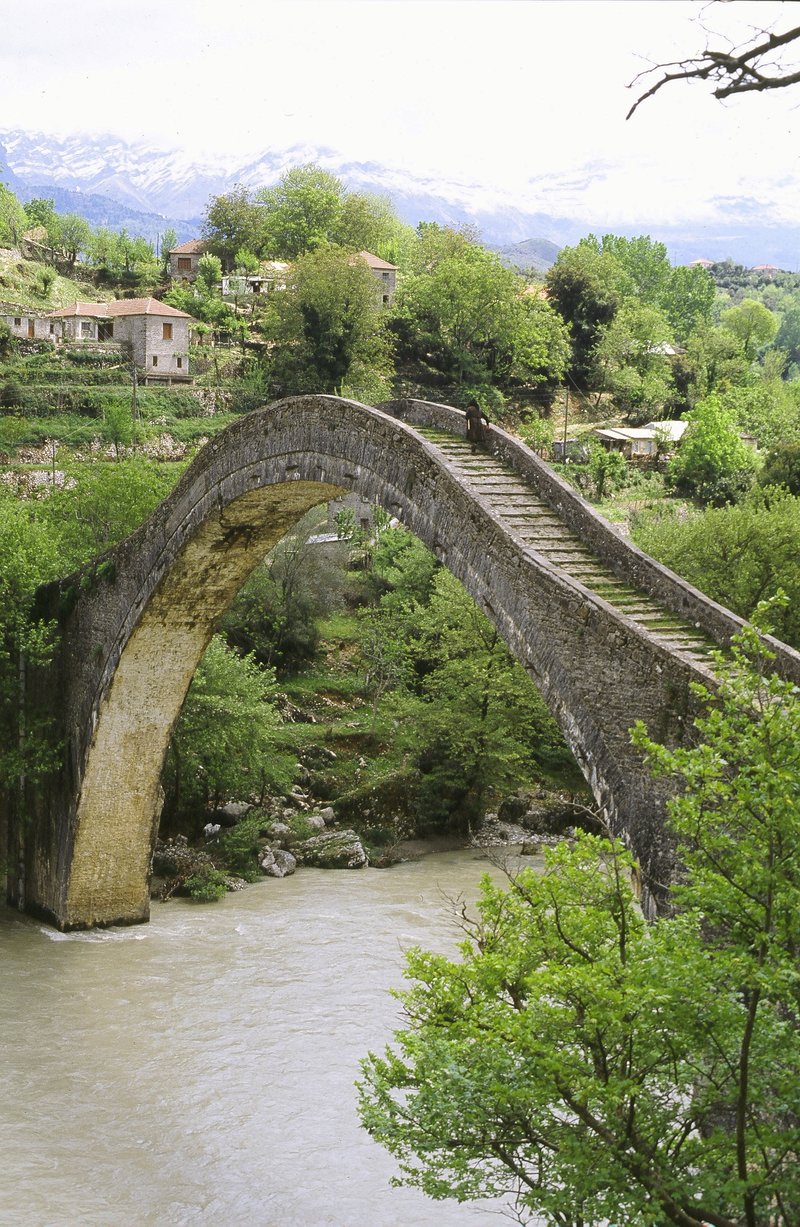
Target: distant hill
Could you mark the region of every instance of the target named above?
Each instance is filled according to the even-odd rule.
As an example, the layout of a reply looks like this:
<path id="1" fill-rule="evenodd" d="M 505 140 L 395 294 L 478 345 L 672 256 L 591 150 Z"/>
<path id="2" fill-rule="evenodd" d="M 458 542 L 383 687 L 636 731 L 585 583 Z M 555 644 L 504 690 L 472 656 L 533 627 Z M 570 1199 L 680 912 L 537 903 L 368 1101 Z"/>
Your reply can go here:
<path id="1" fill-rule="evenodd" d="M 522 242 L 499 248 L 495 248 L 504 266 L 523 274 L 544 275 L 554 263 L 561 248 L 556 244 L 546 239 L 529 239 Z"/>

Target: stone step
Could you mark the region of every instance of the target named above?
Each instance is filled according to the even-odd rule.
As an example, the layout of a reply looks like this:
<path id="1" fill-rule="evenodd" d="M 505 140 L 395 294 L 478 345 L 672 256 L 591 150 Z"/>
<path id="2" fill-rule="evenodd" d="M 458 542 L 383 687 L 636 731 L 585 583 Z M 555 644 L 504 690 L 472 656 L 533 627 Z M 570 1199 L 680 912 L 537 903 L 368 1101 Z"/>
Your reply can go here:
<path id="1" fill-rule="evenodd" d="M 472 449 L 466 441 L 441 431 L 426 429 L 418 431 L 439 448 L 459 475 L 485 500 L 508 527 L 525 545 L 552 565 L 579 582 L 647 631 L 658 642 L 704 663 L 716 645 L 693 626 L 671 613 L 647 593 L 620 579 L 519 475 L 495 456 Z"/>

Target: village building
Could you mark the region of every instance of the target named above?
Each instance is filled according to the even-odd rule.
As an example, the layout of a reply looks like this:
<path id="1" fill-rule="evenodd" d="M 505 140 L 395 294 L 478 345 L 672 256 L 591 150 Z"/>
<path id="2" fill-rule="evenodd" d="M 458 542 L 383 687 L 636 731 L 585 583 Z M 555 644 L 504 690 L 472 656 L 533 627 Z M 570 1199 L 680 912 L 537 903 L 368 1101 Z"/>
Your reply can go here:
<path id="1" fill-rule="evenodd" d="M 207 247 L 205 241 L 200 239 L 192 239 L 177 247 L 172 249 L 167 253 L 169 258 L 169 272 L 171 280 L 189 284 L 197 280 L 200 257 L 205 254 Z"/>
<path id="2" fill-rule="evenodd" d="M 275 291 L 285 289 L 289 264 L 281 261 L 265 261 L 260 264 L 258 274 L 223 274 L 221 282 L 221 291 L 223 298 L 236 298 L 244 296 L 262 296 Z"/>
<path id="3" fill-rule="evenodd" d="M 619 451 L 627 460 L 646 460 L 656 458 L 660 451 L 672 451 L 678 446 L 688 426 L 686 421 L 652 421 L 641 427 L 596 429 L 592 434 L 607 450 Z"/>
<path id="4" fill-rule="evenodd" d="M 189 345 L 192 317 L 186 313 L 152 298 L 140 299 L 125 299 L 91 303 L 79 302 L 50 314 L 48 319 L 58 327 L 60 334 L 56 339 L 81 344 L 129 346 L 134 363 L 143 373 L 145 382 L 181 382 L 189 379 Z"/>
<path id="5" fill-rule="evenodd" d="M 357 254 L 368 265 L 380 287 L 381 298 L 383 305 L 391 305 L 396 292 L 397 266 L 387 262 L 367 251 L 362 251 Z"/>
<path id="6" fill-rule="evenodd" d="M 28 308 L 24 309 L 8 304 L 0 304 L 2 311 L 0 318 L 7 326 L 13 337 L 20 340 L 49 341 L 55 343 L 61 334 L 60 325 L 51 318 L 48 313 L 33 311 Z"/>

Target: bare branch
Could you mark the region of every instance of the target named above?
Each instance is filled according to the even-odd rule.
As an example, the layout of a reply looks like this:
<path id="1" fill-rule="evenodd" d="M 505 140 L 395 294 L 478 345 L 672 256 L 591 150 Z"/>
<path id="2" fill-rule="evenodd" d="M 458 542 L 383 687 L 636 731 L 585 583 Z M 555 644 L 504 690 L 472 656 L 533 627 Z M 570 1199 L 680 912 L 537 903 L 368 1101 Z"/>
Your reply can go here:
<path id="1" fill-rule="evenodd" d="M 701 55 L 680 61 L 655 65 L 636 76 L 628 88 L 636 88 L 654 73 L 663 72 L 662 76 L 648 89 L 639 96 L 625 118 L 630 118 L 642 103 L 653 96 L 666 85 L 676 81 L 711 81 L 716 84 L 712 95 L 720 100 L 744 92 L 776 90 L 800 83 L 800 70 L 790 71 L 781 68 L 779 61 L 771 62 L 767 59 L 773 52 L 796 42 L 800 37 L 800 27 L 795 27 L 779 34 L 762 31 L 756 36 L 759 40 L 745 49 L 716 50 L 707 46 Z"/>

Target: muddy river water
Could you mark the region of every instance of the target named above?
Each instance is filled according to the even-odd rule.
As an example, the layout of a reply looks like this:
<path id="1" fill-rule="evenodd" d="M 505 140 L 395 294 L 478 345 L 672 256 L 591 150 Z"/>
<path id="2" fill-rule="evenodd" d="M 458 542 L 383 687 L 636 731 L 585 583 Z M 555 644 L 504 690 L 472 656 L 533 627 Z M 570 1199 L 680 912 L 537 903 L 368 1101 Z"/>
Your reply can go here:
<path id="1" fill-rule="evenodd" d="M 152 1227 L 214 1224 L 223 1227 L 498 1227 L 500 1205 L 436 1204 L 414 1190 L 390 1187 L 395 1162 L 357 1125 L 354 1085 L 361 1056 L 384 1047 L 399 1019 L 399 1006 L 386 990 L 401 983 L 402 950 L 413 944 L 449 951 L 459 939 L 447 900 L 460 895 L 474 900 L 480 875 L 491 867 L 478 850 L 434 854 L 387 871 L 302 871 L 285 880 L 266 880 L 210 906 L 178 900 L 155 905 L 149 925 L 66 936 L 8 910 L 0 912 L 0 1027 L 3 1139 L 0 1215 L 1 1227 Z"/>

